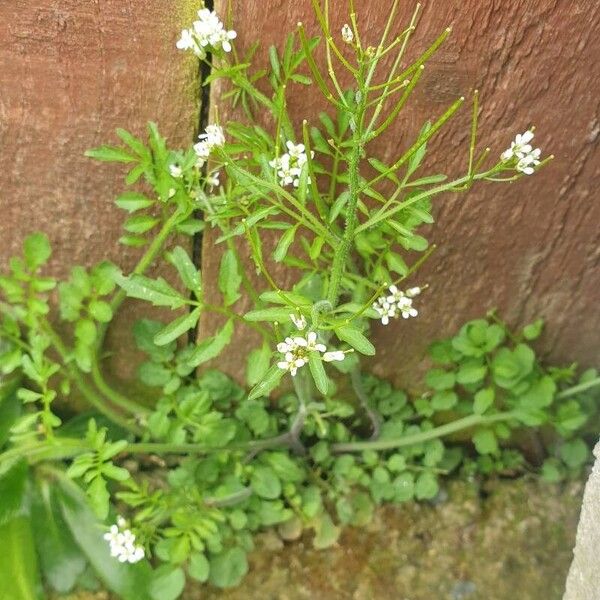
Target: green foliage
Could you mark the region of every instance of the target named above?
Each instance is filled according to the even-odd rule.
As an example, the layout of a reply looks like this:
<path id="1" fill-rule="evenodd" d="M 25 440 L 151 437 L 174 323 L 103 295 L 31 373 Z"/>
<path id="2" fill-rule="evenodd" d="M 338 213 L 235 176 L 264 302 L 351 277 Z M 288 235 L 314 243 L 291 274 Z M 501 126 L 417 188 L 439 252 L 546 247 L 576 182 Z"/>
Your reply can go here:
<path id="1" fill-rule="evenodd" d="M 438 116 L 427 121 L 396 157 L 378 158 L 373 143 L 397 118 L 419 81 L 423 66 L 448 35 L 448 30 L 401 73 L 385 70 L 387 52 L 403 52 L 414 28 L 408 26 L 392 43 L 366 48 L 354 40 L 343 50 L 316 2 L 329 63 L 332 51 L 353 77 L 350 88 L 344 91 L 332 66 L 324 76 L 314 60 L 319 38 L 308 38 L 301 24 L 281 48 L 268 48 L 269 70 L 252 68 L 256 44 L 244 52 L 228 54 L 215 47 L 208 81 L 227 80 L 224 97 L 245 111 L 245 123 L 209 124 L 195 148 L 171 150 L 153 122 L 148 125 L 146 142 L 119 128 L 120 146 L 105 145 L 87 152 L 90 158 L 127 165 L 126 190 L 114 201 L 126 214 L 122 244 L 144 250 L 129 274 L 110 262 L 74 267 L 63 282 L 43 274 L 52 253 L 48 237 L 35 232 L 24 240 L 22 256 L 13 258 L 0 279 L 0 537 L 8 546 L 8 559 L 0 564 L 0 598 L 39 598 L 41 578 L 58 593 L 101 584 L 122 599 L 176 600 L 183 591 L 186 577 L 221 588 L 238 585 L 246 573 L 254 534 L 270 527 L 287 540 L 307 532 L 317 550 L 335 544 L 345 526 L 365 526 L 379 504 L 435 500 L 449 472 L 477 476 L 537 469 L 549 482 L 580 474 L 590 459 L 587 428 L 597 423 L 597 371 L 585 371 L 577 381 L 577 366 L 544 368 L 530 343 L 543 332 L 540 319 L 514 334 L 492 314 L 464 325 L 454 337 L 433 344 L 422 394 L 416 398 L 361 370 L 361 357 L 377 354 L 370 335 L 372 320 L 416 317 L 413 301 L 425 288 L 397 289 L 432 253 L 419 226 L 433 223 L 432 202 L 440 193 L 465 191 L 480 181 L 512 181 L 524 175 L 516 156 L 487 165 L 487 150 L 477 155 L 478 99 L 475 95 L 466 174 L 455 177 L 423 173 L 429 142 L 464 103 L 460 97 Z M 136 345 L 144 356 L 133 398 L 109 384 L 103 371 L 105 334 L 126 297 L 175 312 L 165 322 L 143 318 L 132 327 Z M 305 92 L 306 85 L 323 93 L 330 110 L 297 128 L 288 111 L 288 95 Z M 217 273 L 201 273 L 182 235 L 194 236 L 209 226 L 222 256 Z M 232 365 L 228 354 L 240 339 L 253 339 L 244 362 L 247 390 L 215 367 Z M 542 465 L 534 464 L 518 444 L 521 435 L 538 436 L 547 455 Z M 283 286 L 269 273 L 272 261 L 290 267 L 294 283 Z M 92 409 L 75 417 L 63 407 L 73 392 Z M 255 338 L 239 338 L 243 328 L 251 329 Z M 148 271 L 156 262 L 166 267 L 153 275 Z M 116 505 L 129 519 L 115 515 Z M 58 304 L 50 302 L 56 286 Z M 218 170 L 227 175 L 219 186 Z"/>

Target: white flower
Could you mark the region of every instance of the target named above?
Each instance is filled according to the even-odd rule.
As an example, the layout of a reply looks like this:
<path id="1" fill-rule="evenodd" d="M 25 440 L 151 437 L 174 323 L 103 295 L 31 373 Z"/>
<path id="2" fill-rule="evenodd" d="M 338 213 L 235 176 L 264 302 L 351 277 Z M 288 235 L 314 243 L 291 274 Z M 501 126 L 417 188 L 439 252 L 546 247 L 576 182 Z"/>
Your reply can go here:
<path id="1" fill-rule="evenodd" d="M 169 171 L 172 177 L 177 178 L 178 178 L 182 176 L 182 171 L 181 167 L 175 164 L 171 164 L 170 166 L 169 164 Z"/>
<path id="2" fill-rule="evenodd" d="M 285 360 L 277 363 L 277 365 L 279 368 L 290 372 L 292 376 L 295 376 L 298 368 L 300 368 L 306 364 L 306 360 L 304 358 L 296 356 L 293 352 L 288 352 L 285 356 Z"/>
<path id="3" fill-rule="evenodd" d="M 326 352 L 326 346 L 321 343 L 317 343 L 317 334 L 314 332 L 308 332 L 306 340 L 306 348 L 310 351 L 316 351 L 322 353 Z"/>
<path id="4" fill-rule="evenodd" d="M 128 562 L 132 564 L 138 562 L 144 558 L 145 552 L 143 547 L 135 544 L 136 536 L 131 530 L 125 529 L 126 521 L 121 517 L 117 517 L 117 524 L 111 525 L 108 532 L 104 534 L 103 538 L 109 543 L 110 553 L 112 557 L 117 558 L 121 563 Z"/>
<path id="5" fill-rule="evenodd" d="M 117 525 L 112 525 L 107 533 L 104 534 L 103 539 L 109 542 L 110 546 L 116 545 L 120 545 L 122 542 L 122 535 Z"/>
<path id="6" fill-rule="evenodd" d="M 207 125 L 205 132 L 199 135 L 199 140 L 204 140 L 208 143 L 211 148 L 215 146 L 223 146 L 225 143 L 225 138 L 223 130 L 221 126 L 215 124 Z"/>
<path id="7" fill-rule="evenodd" d="M 387 325 L 390 318 L 394 318 L 396 315 L 396 306 L 392 304 L 387 301 L 387 297 L 381 297 L 373 304 L 373 308 L 380 314 L 382 325 Z"/>
<path id="8" fill-rule="evenodd" d="M 206 176 L 206 182 L 211 188 L 215 188 L 219 186 L 220 184 L 219 178 L 220 176 L 219 170 L 214 172 Z"/>
<path id="9" fill-rule="evenodd" d="M 192 30 L 187 29 L 183 29 L 181 33 L 181 38 L 176 42 L 176 47 L 181 50 L 192 50 L 196 56 L 203 58 L 205 55 L 204 51 L 200 47 L 196 39 L 193 34 Z"/>
<path id="10" fill-rule="evenodd" d="M 530 175 L 535 172 L 534 166 L 535 167 L 541 163 L 539 159 L 541 152 L 540 148 L 533 150 L 518 161 L 516 166 L 516 170 L 525 174 Z"/>
<path id="11" fill-rule="evenodd" d="M 530 144 L 534 136 L 533 130 L 528 130 L 522 134 L 517 134 L 513 142 L 511 142 L 511 146 L 501 154 L 501 160 L 509 160 L 515 157 L 520 159 L 524 157 L 533 150 Z"/>
<path id="12" fill-rule="evenodd" d="M 341 32 L 342 38 L 344 42 L 349 44 L 353 42 L 354 38 L 354 35 L 352 30 L 348 24 L 344 24 L 344 25 L 341 30 Z"/>
<path id="13" fill-rule="evenodd" d="M 415 317 L 418 315 L 418 311 L 412 306 L 412 299 L 408 298 L 409 297 L 404 297 L 398 302 L 397 307 L 400 312 L 402 317 L 406 319 L 410 317 Z"/>
<path id="14" fill-rule="evenodd" d="M 421 293 L 421 287 L 413 287 L 404 292 L 400 290 L 394 285 L 390 285 L 388 289 L 389 294 L 381 296 L 372 305 L 379 316 L 383 325 L 387 325 L 391 319 L 400 316 L 406 319 L 410 317 L 417 317 L 418 311 L 412 306 L 413 298 Z"/>
<path id="15" fill-rule="evenodd" d="M 338 351 L 333 351 L 325 352 L 323 356 L 323 360 L 326 362 L 339 361 L 343 361 L 345 357 L 345 353 L 342 351 L 336 350 Z"/>
<path id="16" fill-rule="evenodd" d="M 303 315 L 297 316 L 293 314 L 290 314 L 290 319 L 299 331 L 301 331 L 305 329 L 307 325 L 307 321 Z"/>
<path id="17" fill-rule="evenodd" d="M 270 166 L 274 168 L 279 178 L 280 185 L 284 186 L 291 185 L 298 188 L 300 181 L 300 176 L 303 166 L 308 160 L 306 153 L 304 144 L 295 144 L 288 140 L 286 144 L 288 152 L 277 158 L 273 159 L 269 162 Z M 314 152 L 311 151 L 311 158 L 314 157 Z M 310 183 L 310 178 L 308 178 L 306 183 Z"/>
<path id="18" fill-rule="evenodd" d="M 292 376 L 296 375 L 298 369 L 308 363 L 308 355 L 313 352 L 323 353 L 327 350 L 324 344 L 317 342 L 317 336 L 316 332 L 308 332 L 306 336 L 287 337 L 284 341 L 277 344 L 277 350 L 283 354 L 283 359 L 276 364 L 279 368 L 290 372 Z"/>
<path id="19" fill-rule="evenodd" d="M 420 294 L 422 290 L 420 287 L 412 287 L 414 288 L 409 288 L 405 293 L 407 297 L 412 298 L 416 297 L 416 296 L 420 295 Z"/>
<path id="20" fill-rule="evenodd" d="M 223 24 L 215 12 L 205 8 L 198 11 L 198 20 L 194 21 L 192 29 L 182 31 L 181 37 L 175 46 L 182 50 L 191 50 L 201 59 L 205 58 L 209 51 L 219 51 L 230 52 L 232 48 L 231 44 L 231 40 L 237 38 L 237 33 L 232 30 L 226 30 Z"/>
<path id="21" fill-rule="evenodd" d="M 208 125 L 204 133 L 199 135 L 199 140 L 193 147 L 195 152 L 198 157 L 197 164 L 198 167 L 202 167 L 208 158 L 213 148 L 223 146 L 225 142 L 225 138 L 223 129 L 220 125 Z"/>

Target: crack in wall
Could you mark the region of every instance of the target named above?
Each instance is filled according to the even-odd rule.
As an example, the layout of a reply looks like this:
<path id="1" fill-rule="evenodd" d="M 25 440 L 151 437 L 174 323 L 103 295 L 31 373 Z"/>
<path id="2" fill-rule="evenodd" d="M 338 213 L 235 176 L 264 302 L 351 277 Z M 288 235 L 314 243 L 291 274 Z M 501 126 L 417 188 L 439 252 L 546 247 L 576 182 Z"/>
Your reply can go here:
<path id="1" fill-rule="evenodd" d="M 205 60 L 200 62 L 198 75 L 199 83 L 198 93 L 199 101 L 199 115 L 197 129 L 194 135 L 194 142 L 200 133 L 204 131 L 209 123 L 210 111 L 210 99 L 211 87 L 210 83 L 205 83 L 211 73 L 211 63 L 212 55 L 208 53 Z M 194 265 L 200 270 L 202 265 L 203 232 L 201 231 L 194 234 L 192 240 L 192 260 Z M 197 338 L 199 325 L 197 325 L 189 331 L 188 339 L 190 343 L 194 343 Z M 214 10 L 214 0 L 205 0 L 204 7 L 210 10 Z M 202 219 L 204 215 L 202 210 L 195 210 L 194 217 L 198 219 Z M 206 162 L 201 169 L 202 177 L 206 176 L 208 164 Z M 190 312 L 196 307 L 190 305 Z"/>

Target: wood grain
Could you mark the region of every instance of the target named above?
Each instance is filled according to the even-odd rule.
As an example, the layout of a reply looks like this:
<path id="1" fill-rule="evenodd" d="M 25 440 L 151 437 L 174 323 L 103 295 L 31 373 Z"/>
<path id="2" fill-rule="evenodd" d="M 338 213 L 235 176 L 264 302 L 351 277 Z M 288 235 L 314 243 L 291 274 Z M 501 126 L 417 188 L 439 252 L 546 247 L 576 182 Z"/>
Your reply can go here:
<path id="1" fill-rule="evenodd" d="M 380 138 L 374 154 L 391 163 L 427 119 L 441 114 L 452 101 L 477 89 L 481 90 L 480 141 L 497 156 L 516 134 L 535 124 L 537 141 L 546 156 L 552 152 L 557 158 L 541 173 L 509 185 L 482 184 L 464 195 L 444 195 L 435 202 L 436 223 L 425 233 L 439 248 L 412 283 L 428 283 L 430 288 L 419 300 L 420 318 L 374 327 L 378 354 L 372 367 L 377 373 L 409 386 L 417 381 L 427 345 L 437 337 L 451 334 L 467 319 L 478 317 L 495 306 L 511 324 L 522 325 L 540 315 L 548 321 L 541 345 L 550 359 L 566 363 L 576 360 L 585 365 L 597 364 L 600 347 L 598 297 L 600 278 L 600 206 L 595 197 L 600 181 L 599 149 L 600 5 L 590 0 L 566 1 L 547 0 L 461 1 L 425 1 L 408 57 L 419 54 L 449 25 L 453 34 L 429 63 L 413 101 L 393 129 Z M 264 57 L 269 44 L 282 45 L 285 34 L 300 20 L 311 34 L 318 35 L 309 0 L 250 2 L 231 0 L 240 49 L 259 39 Z M 436 138 L 429 148 L 428 167 L 453 177 L 465 174 L 470 111 L 466 108 Z M 356 1 L 364 38 L 376 46 L 391 3 Z M 297 124 L 304 118 L 315 123 L 319 111 L 326 108 L 318 93 L 299 86 L 290 91 L 289 103 Z M 242 336 L 235 347 L 243 350 L 224 360 L 231 372 L 241 373 L 241 361 L 251 337 Z M 218 258 L 210 238 L 206 240 L 203 267 L 207 276 L 216 272 Z M 330 0 L 336 31 L 348 20 L 346 1 Z M 399 31 L 408 24 L 414 3 L 400 2 Z M 219 0 L 217 8 L 224 15 L 228 2 Z M 277 274 L 284 280 L 294 277 L 289 272 Z"/>

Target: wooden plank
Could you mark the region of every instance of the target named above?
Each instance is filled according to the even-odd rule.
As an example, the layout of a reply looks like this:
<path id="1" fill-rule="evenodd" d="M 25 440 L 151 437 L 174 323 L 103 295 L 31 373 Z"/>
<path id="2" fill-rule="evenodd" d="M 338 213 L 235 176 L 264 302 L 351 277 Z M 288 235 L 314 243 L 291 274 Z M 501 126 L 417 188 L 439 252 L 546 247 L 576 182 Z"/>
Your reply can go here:
<path id="1" fill-rule="evenodd" d="M 123 247 L 117 241 L 122 234 L 123 212 L 114 206 L 113 199 L 123 188 L 123 170 L 113 164 L 101 164 L 82 156 L 87 148 L 117 141 L 114 130 L 119 126 L 143 135 L 148 120 L 154 120 L 173 144 L 189 145 L 198 120 L 198 101 L 197 63 L 174 48 L 180 28 L 194 16 L 193 6 L 186 0 L 18 0 L 0 3 L 0 160 L 1 217 L 0 222 L 0 264 L 19 251 L 24 236 L 39 229 L 49 234 L 55 253 L 50 266 L 56 275 L 65 275 L 74 264 L 90 265 L 102 259 L 112 259 L 126 270 L 134 265 L 140 251 Z M 108 346 L 119 351 L 111 364 L 119 374 L 131 373 L 131 349 L 130 323 L 140 314 L 134 304 L 127 304 L 111 333 Z"/>
<path id="2" fill-rule="evenodd" d="M 496 157 L 517 134 L 533 124 L 544 155 L 555 154 L 557 159 L 541 173 L 511 185 L 480 185 L 464 196 L 445 195 L 436 201 L 436 224 L 426 233 L 439 247 L 414 283 L 430 283 L 430 289 L 418 299 L 419 318 L 374 328 L 378 354 L 372 369 L 405 385 L 418 380 L 417 368 L 430 341 L 453 332 L 467 319 L 478 317 L 495 306 L 513 324 L 524 324 L 541 314 L 549 324 L 541 342 L 552 360 L 593 364 L 599 353 L 597 294 L 600 282 L 599 247 L 600 203 L 592 201 L 600 181 L 600 154 L 597 141 L 600 128 L 597 82 L 600 76 L 600 5 L 590 0 L 573 2 L 545 0 L 490 2 L 426 1 L 409 57 L 423 50 L 449 25 L 453 34 L 425 70 L 416 98 L 395 127 L 380 139 L 375 152 L 384 161 L 397 156 L 426 119 L 442 113 L 455 98 L 481 90 L 480 138 Z M 311 35 L 318 35 L 309 0 L 248 2 L 240 0 L 217 0 L 217 11 L 224 16 L 230 4 L 240 51 L 258 39 L 261 43 L 260 60 L 267 65 L 266 50 L 271 43 L 281 46 L 285 35 L 301 20 Z M 466 170 L 469 111 L 468 107 L 431 143 L 429 165 L 435 171 L 457 176 Z M 355 1 L 365 36 L 371 45 L 377 45 L 391 2 Z M 289 102 L 298 127 L 303 117 L 313 122 L 325 106 L 317 92 L 299 86 L 290 91 Z M 244 334 L 220 364 L 241 376 L 244 356 L 253 338 Z M 214 239 L 207 235 L 203 260 L 204 277 L 216 276 L 219 256 L 214 251 Z M 335 32 L 348 20 L 345 0 L 330 0 Z M 398 31 L 407 24 L 415 4 L 401 1 Z M 229 116 L 226 107 L 212 94 L 222 120 Z M 291 274 L 279 271 L 277 277 L 290 280 Z"/>

